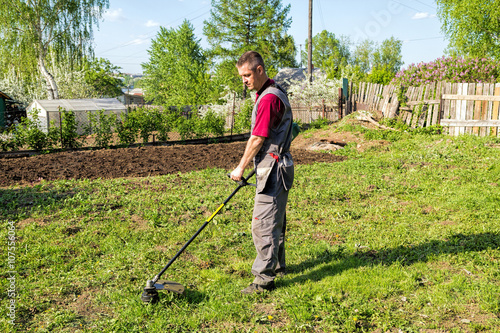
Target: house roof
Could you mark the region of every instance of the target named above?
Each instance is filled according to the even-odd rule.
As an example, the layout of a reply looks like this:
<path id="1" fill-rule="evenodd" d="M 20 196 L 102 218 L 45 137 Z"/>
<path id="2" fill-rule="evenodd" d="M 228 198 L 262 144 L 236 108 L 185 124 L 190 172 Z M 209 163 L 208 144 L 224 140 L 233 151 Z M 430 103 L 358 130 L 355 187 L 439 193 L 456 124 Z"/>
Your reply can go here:
<path id="1" fill-rule="evenodd" d="M 7 95 L 4 93 L 0 91 L 0 98 L 6 99 L 10 99 L 8 100 L 12 99 Z"/>
<path id="2" fill-rule="evenodd" d="M 115 98 L 102 98 L 100 99 L 68 99 L 46 100 L 34 100 L 28 108 L 31 109 L 36 105 L 36 107 L 40 107 L 49 112 L 54 111 L 58 111 L 60 107 L 67 111 L 87 111 L 110 110 L 125 110 L 126 108 L 124 104 L 123 104 Z"/>
<path id="3" fill-rule="evenodd" d="M 129 91 L 125 91 L 125 94 L 139 96 L 143 96 L 144 94 L 144 92 L 142 88 L 135 88 Z"/>

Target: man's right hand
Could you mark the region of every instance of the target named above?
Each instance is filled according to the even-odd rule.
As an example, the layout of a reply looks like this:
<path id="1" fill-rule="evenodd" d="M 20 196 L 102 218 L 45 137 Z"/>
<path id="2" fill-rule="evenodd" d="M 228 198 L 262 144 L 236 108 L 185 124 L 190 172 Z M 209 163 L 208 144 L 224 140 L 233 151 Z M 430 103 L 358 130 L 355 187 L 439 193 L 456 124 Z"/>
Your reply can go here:
<path id="1" fill-rule="evenodd" d="M 238 167 L 231 172 L 230 178 L 235 181 L 241 181 L 243 176 L 244 170 L 244 169 L 238 166 Z"/>

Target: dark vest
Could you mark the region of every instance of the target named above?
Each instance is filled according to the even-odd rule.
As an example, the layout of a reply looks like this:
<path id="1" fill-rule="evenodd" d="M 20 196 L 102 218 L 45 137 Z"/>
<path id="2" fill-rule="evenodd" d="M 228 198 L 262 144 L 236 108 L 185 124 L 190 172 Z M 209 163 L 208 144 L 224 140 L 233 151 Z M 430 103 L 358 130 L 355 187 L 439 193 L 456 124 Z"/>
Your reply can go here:
<path id="1" fill-rule="evenodd" d="M 294 170 L 292 157 L 290 153 L 290 146 L 292 139 L 292 129 L 293 117 L 291 107 L 286 93 L 277 84 L 273 84 L 262 92 L 255 104 L 252 114 L 252 124 L 251 129 L 253 133 L 259 104 L 262 98 L 268 94 L 274 94 L 282 101 L 285 108 L 281 121 L 277 127 L 269 129 L 268 136 L 265 140 L 259 152 L 254 159 L 254 164 L 256 169 L 257 187 L 257 192 L 262 192 L 266 186 L 269 176 L 277 178 L 278 183 L 282 183 L 285 190 L 289 190 L 293 182 L 293 176 Z"/>

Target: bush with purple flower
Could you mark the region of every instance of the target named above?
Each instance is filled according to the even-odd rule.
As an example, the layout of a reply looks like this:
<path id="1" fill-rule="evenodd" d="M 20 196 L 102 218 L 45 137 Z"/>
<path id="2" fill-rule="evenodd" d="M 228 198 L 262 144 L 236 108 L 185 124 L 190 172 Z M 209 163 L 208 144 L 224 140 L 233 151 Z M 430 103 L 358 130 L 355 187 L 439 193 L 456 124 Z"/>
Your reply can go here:
<path id="1" fill-rule="evenodd" d="M 443 81 L 455 83 L 487 83 L 500 82 L 500 63 L 490 58 L 469 58 L 443 57 L 428 63 L 413 64 L 397 73 L 391 84 L 395 85 L 410 86 L 418 86 L 438 81 Z"/>

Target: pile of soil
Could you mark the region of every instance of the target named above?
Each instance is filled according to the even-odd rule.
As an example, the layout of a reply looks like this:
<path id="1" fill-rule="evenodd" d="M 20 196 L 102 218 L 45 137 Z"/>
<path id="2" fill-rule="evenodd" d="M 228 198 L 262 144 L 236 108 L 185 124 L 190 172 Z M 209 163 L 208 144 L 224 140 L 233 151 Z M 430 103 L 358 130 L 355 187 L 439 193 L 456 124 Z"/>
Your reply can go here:
<path id="1" fill-rule="evenodd" d="M 20 158 L 0 159 L 0 188 L 18 184 L 20 185 L 37 183 L 43 180 L 70 179 L 107 179 L 123 177 L 139 177 L 160 175 L 197 170 L 213 167 L 222 168 L 230 171 L 236 167 L 244 151 L 246 142 L 237 142 L 221 144 L 162 146 L 153 146 L 134 148 L 108 149 L 89 151 L 71 151 Z M 295 164 L 310 164 L 316 162 L 337 162 L 346 159 L 344 157 L 307 150 L 300 145 L 296 146 L 291 149 Z"/>

